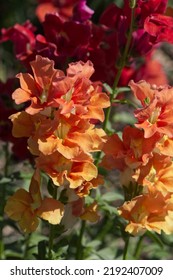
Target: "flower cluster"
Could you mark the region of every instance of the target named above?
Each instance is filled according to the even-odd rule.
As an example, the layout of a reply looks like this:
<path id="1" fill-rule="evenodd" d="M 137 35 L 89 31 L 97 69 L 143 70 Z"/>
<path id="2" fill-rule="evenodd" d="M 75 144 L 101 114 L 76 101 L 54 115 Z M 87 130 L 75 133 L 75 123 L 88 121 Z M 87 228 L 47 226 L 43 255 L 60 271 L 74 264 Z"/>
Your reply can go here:
<path id="1" fill-rule="evenodd" d="M 41 22 L 43 29 L 43 33 L 39 34 L 35 27 L 28 21 L 22 24 L 16 24 L 12 27 L 1 30 L 0 42 L 4 42 L 10 39 L 14 44 L 14 48 L 16 56 L 25 66 L 30 71 L 30 63 L 38 55 L 54 60 L 56 68 L 63 69 L 71 61 L 76 61 L 81 60 L 85 62 L 90 60 L 94 63 L 95 72 L 91 79 L 94 81 L 99 80 L 112 86 L 117 70 L 116 65 L 117 65 L 127 42 L 127 37 L 131 20 L 131 9 L 129 5 L 129 1 L 124 1 L 124 5 L 120 8 L 115 4 L 110 4 L 99 17 L 96 24 L 91 18 L 94 11 L 87 6 L 86 0 L 61 1 L 55 0 L 40 1 L 36 9 L 36 14 Z M 140 70 L 139 65 L 144 63 L 139 62 L 136 58 L 142 55 L 145 59 L 146 54 L 158 43 L 163 41 L 172 42 L 172 18 L 164 14 L 166 10 L 167 0 L 153 0 L 147 1 L 137 0 L 136 3 L 131 46 L 131 50 L 129 58 L 130 68 L 134 70 L 128 77 L 128 82 L 132 77 L 137 81 Z M 123 73 L 121 79 L 123 81 Z"/>
<path id="2" fill-rule="evenodd" d="M 35 158 L 36 171 L 31 182 L 29 193 L 22 189 L 18 190 L 7 202 L 5 210 L 10 217 L 18 222 L 22 229 L 27 232 L 34 231 L 38 225 L 38 216 L 49 221 L 49 223 L 56 224 L 60 222 L 62 217 L 66 215 L 65 210 L 70 204 L 72 215 L 93 221 L 98 220 L 98 215 L 96 212 L 97 206 L 95 203 L 89 206 L 85 207 L 84 202 L 84 197 L 89 194 L 90 190 L 97 187 L 100 182 L 98 175 L 97 168 L 94 164 L 92 154 L 93 153 L 100 150 L 105 142 L 105 132 L 100 128 L 96 128 L 96 123 L 104 121 L 104 115 L 103 108 L 110 106 L 109 97 L 103 92 L 100 84 L 91 82 L 90 78 L 94 71 L 93 64 L 89 61 L 85 63 L 81 61 L 69 64 L 66 76 L 62 70 L 54 69 L 54 62 L 48 59 L 40 56 L 36 56 L 36 60 L 31 62 L 31 66 L 33 75 L 26 73 L 21 73 L 17 75 L 20 81 L 20 87 L 13 92 L 12 97 L 17 104 L 25 103 L 25 111 L 20 112 L 13 114 L 10 118 L 13 124 L 13 128 L 12 132 L 15 137 L 24 137 L 28 138 L 28 149 Z M 52 198 L 41 198 L 39 176 L 40 170 L 45 172 L 54 183 L 54 188 L 61 187 L 63 194 L 65 190 L 66 200 L 65 206 L 62 202 Z"/>
<path id="3" fill-rule="evenodd" d="M 168 86 L 161 86 L 151 85 L 143 80 L 137 83 L 132 80 L 129 84 L 137 100 L 141 103 L 141 107 L 135 110 L 134 114 L 137 120 L 135 127 L 126 126 L 123 131 L 122 139 L 116 134 L 109 136 L 104 148 L 105 156 L 102 163 L 106 168 L 116 168 L 120 170 L 120 175 L 125 194 L 125 203 L 119 209 L 119 213 L 129 222 L 125 230 L 134 235 L 148 230 L 152 230 L 159 233 L 163 230 L 165 233 L 169 234 L 173 232 L 173 142 L 173 122 L 172 124 L 173 114 L 172 110 L 173 104 L 173 88 Z"/>

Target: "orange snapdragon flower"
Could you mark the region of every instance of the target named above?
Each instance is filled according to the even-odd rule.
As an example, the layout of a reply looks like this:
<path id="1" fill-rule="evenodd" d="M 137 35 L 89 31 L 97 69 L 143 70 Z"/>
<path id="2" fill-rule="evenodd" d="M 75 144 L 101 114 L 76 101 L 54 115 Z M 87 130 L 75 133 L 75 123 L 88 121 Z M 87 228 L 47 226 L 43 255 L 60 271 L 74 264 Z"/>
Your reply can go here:
<path id="1" fill-rule="evenodd" d="M 38 156 L 41 151 L 45 155 L 49 155 L 57 151 L 67 158 L 72 158 L 78 154 L 82 150 L 86 153 L 100 150 L 106 140 L 105 138 L 106 134 L 102 129 L 97 128 L 87 120 L 80 119 L 80 118 L 74 115 L 71 115 L 67 118 L 66 116 L 62 115 L 55 111 L 53 116 L 48 117 L 39 113 L 34 115 L 30 115 L 24 111 L 9 116 L 13 123 L 13 127 L 12 132 L 13 136 L 18 137 L 28 137 L 28 145 L 31 153 Z"/>
<path id="2" fill-rule="evenodd" d="M 120 215 L 128 221 L 128 225 L 126 227 L 126 231 L 133 235 L 142 234 L 147 230 L 152 231 L 159 233 L 163 230 L 167 234 L 173 233 L 173 195 L 168 194 L 166 197 L 162 195 L 162 193 L 155 190 L 153 191 L 136 197 L 130 201 L 124 203 L 118 210 Z"/>
<path id="3" fill-rule="evenodd" d="M 84 220 L 89 221 L 95 223 L 93 222 L 97 222 L 100 218 L 100 217 L 97 211 L 98 210 L 98 206 L 97 202 L 93 202 L 93 203 L 86 207 L 83 212 L 80 216 L 81 219 Z"/>
<path id="4" fill-rule="evenodd" d="M 27 73 L 23 74 L 21 73 L 16 76 L 20 79 L 21 88 L 16 89 L 11 96 L 15 101 L 17 105 L 27 101 L 31 101 L 30 107 L 26 108 L 26 112 L 32 115 L 42 111 L 43 112 L 49 108 L 59 108 L 61 113 L 65 115 L 72 114 L 80 115 L 82 118 L 89 119 L 93 118 L 102 121 L 104 120 L 104 114 L 103 109 L 109 106 L 110 104 L 108 96 L 102 92 L 101 87 L 96 84 L 91 82 L 90 78 L 94 71 L 93 65 L 89 60 L 85 63 L 80 61 L 78 62 L 69 64 L 66 77 L 62 71 L 54 69 L 54 62 L 48 59 L 37 55 L 35 61 L 30 62 L 33 73 L 33 76 Z"/>
<path id="5" fill-rule="evenodd" d="M 97 222 L 100 218 L 100 217 L 97 211 L 98 211 L 98 206 L 96 202 L 94 202 L 88 206 L 85 207 L 85 202 L 83 198 L 76 198 L 76 200 L 70 201 L 65 205 L 65 211 L 64 216 L 62 220 L 62 225 L 67 229 L 72 227 L 78 219 L 81 219 L 93 223 Z"/>
<path id="6" fill-rule="evenodd" d="M 164 155 L 173 157 L 173 138 L 169 138 L 167 135 L 163 135 L 163 136 L 157 143 L 155 149 L 156 152 Z"/>
<path id="7" fill-rule="evenodd" d="M 87 120 L 81 119 L 74 115 L 70 115 L 68 118 L 65 116 L 60 114 L 56 114 L 54 122 L 56 122 L 56 126 L 52 132 L 52 133 L 43 136 L 38 139 L 38 143 L 39 151 L 45 155 L 49 155 L 57 151 L 67 158 L 72 158 L 82 151 L 86 153 L 97 151 L 101 149 L 105 141 L 105 136 L 106 136 L 105 132 L 101 129 L 97 128 Z"/>
<path id="8" fill-rule="evenodd" d="M 84 197 L 88 195 L 91 189 L 95 188 L 102 182 L 99 177 L 97 168 L 94 163 L 91 153 L 102 150 L 103 144 L 107 141 L 105 131 L 95 126 L 96 121 L 104 121 L 104 113 L 103 109 L 110 105 L 109 97 L 102 91 L 102 86 L 98 83 L 93 83 L 90 78 L 94 71 L 93 65 L 89 60 L 85 63 L 80 61 L 69 65 L 65 75 L 62 71 L 54 69 L 54 62 L 48 59 L 40 56 L 36 56 L 36 60 L 31 63 L 33 75 L 27 74 L 19 74 L 20 87 L 11 95 L 18 105 L 29 100 L 30 104 L 25 111 L 14 114 L 10 116 L 13 126 L 12 134 L 16 137 L 28 137 L 28 149 L 35 156 L 36 168 L 45 172 L 52 180 L 55 186 L 63 186 L 66 192 L 73 191 L 75 199 L 71 201 L 67 201 L 66 210 L 69 203 L 77 216 L 92 221 L 96 221 L 98 217 L 96 204 L 85 207 Z M 39 199 L 33 197 L 32 186 L 32 181 L 29 192 L 21 189 L 9 199 L 5 210 L 10 217 L 19 222 L 21 228 L 26 232 L 34 231 L 38 225 L 38 217 L 42 218 L 54 224 L 59 222 L 64 214 L 64 205 L 58 201 L 51 198 L 42 199 L 39 187 L 39 181 L 37 184 L 37 191 Z M 27 225 L 25 216 L 27 216 L 30 222 Z M 14 210 L 14 205 L 18 206 Z"/>
<path id="9" fill-rule="evenodd" d="M 21 87 L 17 89 L 13 92 L 12 97 L 18 105 L 27 101 L 31 101 L 30 107 L 26 108 L 26 112 L 32 115 L 41 111 L 45 108 L 52 105 L 55 97 L 60 97 L 63 93 L 58 87 L 58 81 L 63 80 L 64 74 L 62 71 L 54 69 L 54 62 L 48 59 L 49 58 L 44 58 L 40 56 L 36 56 L 36 60 L 30 63 L 33 72 L 33 76 L 27 73 L 21 73 L 16 76 L 19 78 Z"/>
<path id="10" fill-rule="evenodd" d="M 53 181 L 56 186 L 61 186 L 68 183 L 69 187 L 74 189 L 79 187 L 80 186 L 86 181 L 90 181 L 95 178 L 97 177 L 97 170 L 96 166 L 92 163 L 92 159 L 89 155 L 82 153 L 82 152 L 72 159 L 68 159 L 63 156 L 58 152 L 54 152 L 53 154 L 49 155 L 40 154 L 40 156 L 36 159 L 36 163 L 37 167 L 47 173 Z"/>
<path id="11" fill-rule="evenodd" d="M 134 169 L 141 165 L 146 165 L 149 160 L 152 156 L 153 150 L 160 136 L 158 133 L 149 138 L 144 138 L 144 134 L 143 130 L 127 126 L 123 130 L 122 141 L 116 133 L 112 135 L 107 137 L 107 141 L 103 149 L 106 155 L 105 156 L 102 163 L 104 166 L 109 167 L 117 168 L 122 171 L 127 167 Z"/>
<path id="12" fill-rule="evenodd" d="M 39 218 L 46 220 L 51 224 L 59 224 L 63 216 L 64 210 L 64 205 L 60 202 L 52 198 L 46 198 L 42 199 L 40 191 L 40 177 L 38 169 L 36 169 L 31 181 L 29 189 L 29 192 L 24 189 L 17 190 L 15 194 L 8 199 L 4 210 L 7 215 L 12 219 L 18 222 L 19 225 L 23 232 L 28 233 L 35 231 L 39 224 Z"/>
<path id="13" fill-rule="evenodd" d="M 169 193 L 173 193 L 173 163 L 170 157 L 169 157 L 162 155 L 157 154 L 153 154 L 153 156 L 150 160 L 146 166 L 142 166 L 138 169 L 136 170 L 134 175 L 132 176 L 137 182 L 145 187 L 145 190 L 152 189 L 153 189 L 153 186 L 165 196 Z"/>
<path id="14" fill-rule="evenodd" d="M 140 100 L 143 107 L 135 111 L 135 116 L 139 122 L 135 126 L 144 130 L 144 137 L 149 138 L 157 132 L 161 134 L 161 136 L 166 135 L 171 139 L 173 136 L 173 109 L 172 111 L 173 105 L 173 88 L 166 86 L 157 88 L 156 86 L 152 86 L 145 82 L 146 81 L 141 81 L 137 83 L 131 81 L 129 84 L 131 88 L 138 100 Z"/>

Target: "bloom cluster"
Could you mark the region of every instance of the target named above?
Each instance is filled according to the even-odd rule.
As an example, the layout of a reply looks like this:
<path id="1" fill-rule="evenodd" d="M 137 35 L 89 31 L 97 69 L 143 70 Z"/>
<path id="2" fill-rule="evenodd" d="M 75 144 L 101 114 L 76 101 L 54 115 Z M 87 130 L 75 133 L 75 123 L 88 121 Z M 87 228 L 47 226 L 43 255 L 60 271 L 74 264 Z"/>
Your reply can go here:
<path id="1" fill-rule="evenodd" d="M 42 24 L 43 33 L 38 33 L 37 28 L 28 20 L 22 24 L 17 23 L 12 27 L 1 30 L 0 42 L 4 42 L 10 39 L 14 44 L 14 48 L 17 59 L 21 61 L 26 68 L 30 70 L 30 62 L 34 60 L 36 55 L 40 55 L 46 57 L 55 61 L 56 68 L 62 69 L 71 61 L 76 61 L 81 60 L 85 62 L 89 59 L 94 63 L 95 72 L 92 77 L 93 82 L 99 80 L 112 86 L 117 70 L 117 65 L 127 42 L 127 37 L 131 20 L 131 9 L 129 5 L 129 1 L 124 1 L 123 6 L 119 7 L 112 2 L 100 15 L 96 24 L 91 18 L 94 11 L 87 6 L 86 0 L 74 0 L 70 1 L 50 0 L 46 1 L 40 1 L 36 9 L 36 14 Z M 128 81 L 133 78 L 136 82 L 141 68 L 144 64 L 135 59 L 142 55 L 145 61 L 146 54 L 157 44 L 164 41 L 172 43 L 172 18 L 165 15 L 168 0 L 153 0 L 147 1 L 137 0 L 135 11 L 130 55 L 128 61 L 130 67 L 124 68 L 131 71 L 122 73 L 121 82 L 122 84 L 125 77 Z"/>
<path id="2" fill-rule="evenodd" d="M 92 81 L 98 81 L 105 82 L 112 86 L 116 75 L 122 53 L 125 48 L 127 41 L 131 19 L 131 9 L 129 5 L 129 1 L 124 1 L 122 8 L 113 3 L 108 5 L 104 11 L 100 13 L 96 21 L 93 16 L 94 12 L 87 4 L 87 0 L 66 0 L 62 1 L 58 0 L 39 0 L 35 12 L 40 22 L 41 29 L 35 26 L 28 20 L 22 24 L 17 23 L 13 26 L 8 28 L 2 28 L 0 34 L 0 43 L 2 44 L 10 39 L 13 43 L 15 56 L 30 74 L 32 71 L 30 62 L 34 60 L 37 55 L 48 58 L 54 61 L 56 68 L 65 71 L 69 63 L 80 60 L 84 62 L 92 61 L 95 70 L 91 78 Z M 119 82 L 119 86 L 126 86 L 131 79 L 138 81 L 142 79 L 157 84 L 163 84 L 167 83 L 167 79 L 160 63 L 155 59 L 155 53 L 159 42 L 166 41 L 172 43 L 172 18 L 165 15 L 166 11 L 167 0 L 155 0 L 145 1 L 137 0 L 134 12 L 134 19 L 132 36 L 129 55 L 123 69 Z M 16 157 L 20 159 L 29 157 L 26 148 L 25 140 L 15 139 L 9 134 L 5 141 L 13 142 L 13 151 Z M 2 122 L 0 122 L 0 129 L 4 130 L 4 123 L 10 128 L 11 126 L 8 116 L 11 114 L 9 108 L 4 102 L 0 102 L 0 110 L 2 110 Z M 12 81 L 7 76 L 4 84 L 0 85 L 0 94 L 8 96 L 10 92 L 9 85 Z M 0 139 L 4 141 L 4 138 L 0 132 Z M 13 112 L 17 108 L 12 105 Z M 10 87 L 16 87 L 15 82 Z M 17 149 L 21 145 L 24 149 Z M 99 5 L 98 10 L 102 10 Z"/>
<path id="3" fill-rule="evenodd" d="M 0 138 L 4 141 L 10 141 L 15 145 L 14 137 L 27 143 L 27 148 L 32 156 L 35 170 L 28 190 L 22 188 L 9 198 L 5 207 L 6 214 L 17 222 L 22 230 L 27 233 L 35 231 L 39 224 L 39 219 L 43 219 L 54 225 L 63 224 L 65 228 L 70 227 L 77 218 L 94 222 L 100 218 L 97 212 L 97 201 L 86 206 L 85 197 L 89 195 L 91 190 L 102 184 L 102 179 L 94 162 L 94 154 L 99 151 L 96 162 L 99 163 L 103 150 L 105 154 L 102 160 L 102 165 L 106 168 L 117 168 L 120 172 L 120 179 L 125 193 L 125 202 L 118 210 L 120 215 L 127 221 L 126 231 L 134 235 L 150 230 L 159 233 L 163 230 L 167 234 L 173 233 L 173 112 L 173 88 L 166 85 L 168 81 L 159 62 L 155 60 L 153 55 L 160 42 L 173 43 L 173 19 L 165 13 L 168 0 L 134 1 L 123 1 L 121 6 L 112 3 L 95 19 L 91 20 L 94 12 L 87 4 L 86 0 L 40 0 L 35 12 L 40 22 L 40 31 L 28 20 L 22 24 L 17 23 L 12 27 L 1 29 L 0 44 L 9 40 L 13 42 L 15 55 L 25 68 L 26 73 L 19 73 L 17 77 L 20 83 L 20 87 L 12 90 L 13 85 L 0 83 L 1 91 L 8 89 L 8 94 L 23 111 L 18 112 L 17 107 L 5 108 L 4 98 L 0 97 L 0 114 L 2 119 L 0 123 Z M 108 109 L 105 123 L 104 108 L 108 108 L 111 102 L 115 102 L 115 95 L 121 92 L 117 88 L 128 84 L 141 107 L 135 110 L 134 115 L 137 120 L 135 127 L 127 126 L 123 129 L 122 138 L 115 133 L 110 136 L 106 135 L 110 112 Z M 46 174 L 49 180 L 47 190 L 42 186 L 41 181 L 42 172 Z M 108 90 L 110 97 L 102 91 L 103 83 L 107 83 L 104 87 Z M 18 154 L 23 154 L 22 146 L 17 145 Z M 103 122 L 105 131 L 99 126 Z M 12 126 L 13 138 L 9 132 Z M 52 197 L 46 197 L 48 191 Z M 6 128 L 6 135 L 1 131 Z"/>
<path id="4" fill-rule="evenodd" d="M 34 174 L 30 185 L 29 192 L 22 189 L 18 190 L 7 202 L 5 210 L 10 217 L 18 222 L 23 231 L 28 232 L 34 231 L 38 225 L 38 217 L 42 218 L 53 224 L 58 224 L 66 213 L 66 208 L 71 209 L 72 216 L 80 217 L 92 221 L 97 221 L 98 215 L 96 212 L 97 206 L 95 202 L 85 208 L 84 201 L 84 197 L 89 194 L 91 189 L 97 187 L 100 182 L 98 175 L 97 168 L 93 162 L 92 153 L 101 150 L 105 140 L 105 132 L 100 128 L 96 128 L 96 123 L 104 121 L 104 115 L 103 108 L 110 106 L 109 97 L 103 92 L 100 84 L 91 82 L 90 78 L 94 71 L 93 65 L 89 60 L 85 63 L 79 62 L 69 64 L 66 76 L 62 70 L 54 69 L 54 62 L 48 59 L 40 56 L 36 56 L 36 60 L 31 62 L 31 66 L 33 75 L 26 73 L 21 73 L 17 75 L 20 81 L 20 87 L 13 92 L 12 97 L 17 104 L 25 103 L 25 111 L 20 112 L 13 114 L 10 118 L 13 124 L 13 128 L 12 132 L 15 137 L 28 137 L 28 149 L 35 158 L 35 164 L 36 170 Z M 40 170 L 45 172 L 53 182 L 55 189 L 60 187 L 66 197 L 66 204 L 53 198 L 41 198 L 40 174 Z"/>
<path id="5" fill-rule="evenodd" d="M 106 168 L 116 168 L 120 170 L 121 183 L 123 186 L 125 194 L 125 203 L 119 209 L 120 215 L 125 218 L 128 222 L 126 229 L 130 234 L 134 235 L 145 232 L 147 230 L 154 231 L 161 234 L 162 229 L 167 235 L 173 232 L 173 142 L 173 122 L 172 124 L 173 113 L 172 109 L 173 105 L 173 88 L 168 86 L 161 86 L 151 85 L 143 80 L 137 83 L 131 81 L 129 85 L 137 100 L 141 103 L 141 107 L 135 110 L 134 115 L 137 120 L 135 127 L 126 126 L 123 131 L 122 139 L 116 134 L 109 136 L 104 148 L 105 156 L 102 163 Z"/>

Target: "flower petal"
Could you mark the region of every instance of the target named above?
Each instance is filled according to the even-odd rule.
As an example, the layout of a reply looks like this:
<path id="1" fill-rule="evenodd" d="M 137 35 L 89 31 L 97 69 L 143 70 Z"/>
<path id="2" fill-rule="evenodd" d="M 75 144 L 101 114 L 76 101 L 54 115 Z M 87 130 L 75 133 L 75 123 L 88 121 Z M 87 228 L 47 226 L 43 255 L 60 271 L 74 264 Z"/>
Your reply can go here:
<path id="1" fill-rule="evenodd" d="M 38 210 L 37 215 L 45 220 L 46 220 L 51 224 L 58 224 L 60 223 L 64 213 L 64 206 L 61 202 L 56 200 L 52 198 L 45 198 L 42 202 L 42 203 L 39 209 Z"/>

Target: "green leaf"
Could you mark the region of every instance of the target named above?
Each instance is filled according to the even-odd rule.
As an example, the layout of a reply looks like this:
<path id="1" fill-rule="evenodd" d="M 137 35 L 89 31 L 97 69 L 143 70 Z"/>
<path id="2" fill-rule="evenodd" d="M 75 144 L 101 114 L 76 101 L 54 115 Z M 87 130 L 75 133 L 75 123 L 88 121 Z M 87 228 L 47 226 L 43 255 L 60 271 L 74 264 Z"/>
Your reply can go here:
<path id="1" fill-rule="evenodd" d="M 88 243 L 87 242 L 87 247 L 95 248 L 101 245 L 102 241 L 101 243 L 101 240 L 94 240 L 92 241 Z"/>
<path id="2" fill-rule="evenodd" d="M 102 200 L 107 202 L 111 202 L 115 201 L 119 199 L 123 199 L 123 195 L 119 193 L 112 192 L 108 192 L 102 195 Z"/>
<path id="3" fill-rule="evenodd" d="M 121 87 L 117 89 L 118 93 L 124 92 L 128 92 L 132 90 L 128 87 Z"/>
<path id="4" fill-rule="evenodd" d="M 67 189 L 63 189 L 65 190 L 62 190 L 60 194 L 59 201 L 61 201 L 63 204 L 67 204 L 68 200 Z"/>
<path id="5" fill-rule="evenodd" d="M 105 176 L 108 174 L 108 171 L 104 168 L 100 166 L 98 168 L 98 173 Z"/>
<path id="6" fill-rule="evenodd" d="M 111 94 L 113 93 L 113 89 L 106 83 L 104 83 L 103 86 L 105 90 Z"/>
<path id="7" fill-rule="evenodd" d="M 111 206 L 107 203 L 103 203 L 105 204 L 100 205 L 102 210 L 104 210 L 110 214 L 110 215 L 114 215 L 112 214 L 117 215 L 118 214 L 117 209 L 116 207 L 112 206 Z"/>
<path id="8" fill-rule="evenodd" d="M 119 122 L 133 125 L 135 123 L 135 119 L 132 115 L 127 112 L 122 112 L 118 114 L 115 114 L 113 117 L 113 121 L 115 122 Z"/>
<path id="9" fill-rule="evenodd" d="M 97 252 L 94 253 L 101 259 L 104 260 L 110 260 L 114 259 L 115 255 L 115 251 L 117 251 L 112 248 L 108 248 L 110 247 L 102 249 Z"/>
<path id="10" fill-rule="evenodd" d="M 169 0 L 168 3 L 168 7 L 172 7 L 173 9 L 173 4 L 172 0 Z"/>
<path id="11" fill-rule="evenodd" d="M 10 180 L 12 179 L 5 177 L 4 177 L 0 179 L 0 184 L 6 184 L 12 181 Z"/>
<path id="12" fill-rule="evenodd" d="M 163 244 L 160 238 L 156 233 L 149 231 L 147 231 L 146 235 L 152 239 L 158 246 L 159 244 L 159 247 L 163 248 Z"/>
<path id="13" fill-rule="evenodd" d="M 50 195 L 53 196 L 54 194 L 54 189 L 55 187 L 51 179 L 48 181 L 47 189 Z"/>

